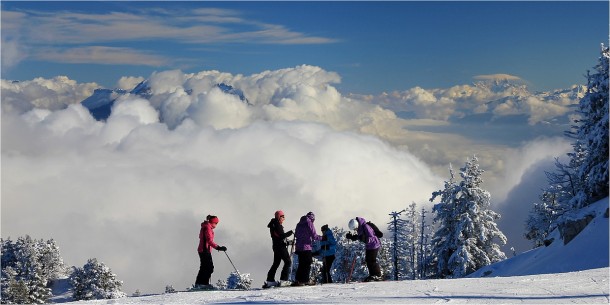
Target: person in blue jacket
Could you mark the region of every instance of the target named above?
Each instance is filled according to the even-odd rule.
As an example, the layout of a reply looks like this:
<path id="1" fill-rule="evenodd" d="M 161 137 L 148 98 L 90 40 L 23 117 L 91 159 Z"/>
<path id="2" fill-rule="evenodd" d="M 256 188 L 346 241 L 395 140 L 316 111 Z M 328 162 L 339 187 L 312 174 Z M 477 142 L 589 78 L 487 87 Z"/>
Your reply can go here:
<path id="1" fill-rule="evenodd" d="M 321 227 L 322 235 L 322 239 L 320 242 L 320 251 L 319 253 L 323 260 L 322 277 L 322 283 L 332 283 L 331 270 L 332 265 L 335 259 L 336 247 L 336 240 L 332 231 L 327 224 Z"/>

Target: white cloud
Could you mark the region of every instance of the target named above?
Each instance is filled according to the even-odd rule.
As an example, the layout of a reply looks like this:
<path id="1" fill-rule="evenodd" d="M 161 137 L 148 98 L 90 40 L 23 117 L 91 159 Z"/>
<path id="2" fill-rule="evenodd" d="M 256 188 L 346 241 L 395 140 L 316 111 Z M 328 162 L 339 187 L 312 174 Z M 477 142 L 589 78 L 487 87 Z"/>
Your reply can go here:
<path id="1" fill-rule="evenodd" d="M 428 167 L 412 155 L 399 151 L 376 138 L 349 132 L 338 132 L 321 124 L 298 122 L 257 122 L 239 129 L 210 129 L 187 120 L 173 130 L 154 120 L 153 109 L 144 101 L 124 100 L 115 107 L 116 112 L 103 124 L 90 118 L 72 120 L 61 128 L 46 129 L 44 142 L 16 145 L 17 138 L 3 139 L 3 176 L 2 191 L 2 215 L 20 221 L 3 221 L 3 234 L 14 236 L 29 234 L 38 238 L 54 238 L 60 245 L 66 264 L 82 264 L 90 257 L 96 257 L 108 264 L 125 282 L 126 291 L 160 291 L 168 283 L 180 288 L 192 284 L 198 265 L 196 250 L 199 222 L 208 214 L 217 214 L 221 220 L 216 236 L 217 241 L 229 248 L 229 253 L 242 272 L 249 272 L 258 281 L 262 281 L 269 266 L 260 260 L 272 256 L 266 224 L 278 208 L 287 213 L 287 228 L 292 229 L 301 215 L 313 210 L 317 215 L 316 228 L 326 223 L 344 227 L 349 219 L 359 215 L 383 224 L 389 210 L 400 209 L 412 201 L 424 202 L 440 182 Z M 85 110 L 79 104 L 47 115 L 25 128 L 24 116 L 3 113 L 2 133 L 19 134 L 21 138 L 40 139 L 40 126 L 55 124 Z M 215 279 L 226 277 L 233 268 L 216 255 Z"/>
<path id="2" fill-rule="evenodd" d="M 36 46 L 31 50 L 38 50 L 29 55 L 31 59 L 65 63 L 124 64 L 154 66 L 166 66 L 172 59 L 153 54 L 148 51 L 107 46 L 106 43 L 161 40 L 173 43 L 198 44 L 229 43 L 284 44 L 318 44 L 335 43 L 336 39 L 312 35 L 291 30 L 282 25 L 264 23 L 247 19 L 240 11 L 217 9 L 171 10 L 139 7 L 137 13 L 126 11 L 118 11 L 101 13 L 89 12 L 23 10 L 19 12 L 2 10 L 2 53 L 3 67 L 10 67 L 23 58 L 25 48 Z M 57 45 L 72 46 L 57 49 Z"/>
<path id="3" fill-rule="evenodd" d="M 91 95 L 95 89 L 101 87 L 95 83 L 84 83 L 80 84 L 72 80 L 65 76 L 58 76 L 51 79 L 37 78 L 30 81 L 13 82 L 6 80 L 1 80 L 0 87 L 2 98 L 2 112 L 9 111 L 26 112 L 36 107 L 45 109 L 56 110 L 64 108 L 68 105 L 78 103 Z"/>
<path id="4" fill-rule="evenodd" d="M 126 90 L 130 90 L 134 88 L 140 83 L 146 79 L 143 77 L 124 76 L 126 77 L 121 77 L 117 83 L 116 88 Z"/>
<path id="5" fill-rule="evenodd" d="M 148 52 L 135 49 L 114 47 L 96 46 L 90 46 L 88 47 L 80 47 L 63 49 L 51 48 L 41 48 L 32 56 L 39 60 L 64 63 L 89 63 L 109 65 L 137 65 L 152 66 L 156 67 L 169 65 L 172 61 L 172 59 L 148 53 Z"/>
<path id="6" fill-rule="evenodd" d="M 507 74 L 491 74 L 489 75 L 478 75 L 473 77 L 474 79 L 488 81 L 519 81 L 523 80 L 520 77 Z"/>
<path id="7" fill-rule="evenodd" d="M 525 146 L 507 157 L 507 145 L 481 143 L 454 132 L 412 131 L 424 128 L 455 128 L 449 121 L 426 118 L 402 120 L 393 112 L 364 98 L 342 96 L 332 85 L 341 81 L 339 74 L 306 65 L 245 76 L 213 71 L 186 74 L 177 70 L 154 73 L 148 80 L 153 95 L 149 99 L 127 94 L 116 102 L 107 122 L 96 122 L 78 102 L 91 92 L 94 84 L 78 84 L 66 78 L 41 79 L 15 84 L 2 80 L 2 192 L 3 234 L 13 236 L 29 234 L 38 238 L 53 238 L 59 242 L 67 264 L 83 265 L 88 257 L 96 257 L 108 264 L 125 282 L 127 291 L 161 291 L 168 283 L 180 288 L 192 284 L 198 265 L 196 250 L 199 222 L 208 214 L 216 214 L 222 219 L 216 234 L 218 242 L 229 247 L 229 253 L 242 272 L 252 273 L 255 280 L 262 280 L 270 265 L 259 261 L 272 258 L 266 225 L 276 209 L 283 209 L 287 214 L 287 228 L 294 226 L 301 215 L 313 210 L 317 215 L 317 227 L 326 224 L 344 227 L 348 219 L 359 215 L 383 224 L 389 211 L 403 208 L 412 202 L 426 206 L 432 192 L 442 187 L 442 180 L 434 172 L 446 173 L 450 161 L 457 169 L 470 155 L 478 156 L 494 198 L 501 200 L 522 181 L 524 173 L 535 163 L 555 156 L 566 144 L 558 140 L 539 141 Z M 417 105 L 422 116 L 434 116 L 430 109 L 445 111 L 439 104 L 462 111 L 467 101 L 479 105 L 483 90 L 465 86 L 448 90 L 428 90 L 417 88 L 409 91 L 408 105 Z M 251 105 L 215 87 L 220 82 L 242 90 Z M 224 278 L 233 268 L 216 255 L 214 279 Z M 385 97 L 389 103 L 408 94 L 397 93 L 395 97 Z M 127 79 L 121 81 L 135 83 L 140 79 Z"/>

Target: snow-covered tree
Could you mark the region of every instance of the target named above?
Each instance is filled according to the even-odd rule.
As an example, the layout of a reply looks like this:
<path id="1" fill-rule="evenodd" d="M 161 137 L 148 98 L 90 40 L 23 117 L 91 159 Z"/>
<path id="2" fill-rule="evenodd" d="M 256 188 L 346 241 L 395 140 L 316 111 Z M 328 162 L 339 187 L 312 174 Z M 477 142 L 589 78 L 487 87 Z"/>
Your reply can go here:
<path id="1" fill-rule="evenodd" d="M 171 293 L 175 293 L 178 292 L 174 289 L 173 285 L 166 285 L 165 289 L 165 293 L 167 294 Z"/>
<path id="2" fill-rule="evenodd" d="M 248 290 L 251 288 L 252 280 L 249 273 L 241 274 L 238 273 L 234 271 L 233 272 L 232 271 L 227 279 L 226 285 L 226 289 L 237 289 Z"/>
<path id="3" fill-rule="evenodd" d="M 418 266 L 417 268 L 418 272 L 417 277 L 420 279 L 424 279 L 430 276 L 429 269 L 431 253 L 431 247 L 429 243 L 430 237 L 431 228 L 426 222 L 426 216 L 427 212 L 425 208 L 422 208 L 419 217 L 420 221 L 419 228 L 418 251 Z"/>
<path id="4" fill-rule="evenodd" d="M 399 212 L 390 212 L 391 220 L 388 224 L 388 229 L 391 234 L 389 239 L 391 242 L 390 246 L 393 264 L 392 269 L 388 271 L 390 278 L 397 280 L 414 279 L 417 277 L 418 264 L 419 230 L 419 225 L 418 214 L 416 210 L 416 203 L 413 203 L 405 209 Z"/>
<path id="5" fill-rule="evenodd" d="M 608 171 L 609 141 L 609 110 L 608 106 L 609 98 L 608 81 L 610 52 L 608 47 L 602 45 L 600 58 L 593 74 L 587 73 L 588 82 L 586 95 L 580 100 L 579 109 L 580 119 L 576 120 L 575 135 L 582 143 L 586 152 L 586 156 L 581 165 L 578 173 L 580 180 L 584 182 L 584 188 L 577 193 L 573 200 L 574 208 L 580 208 L 608 196 L 609 188 Z"/>
<path id="6" fill-rule="evenodd" d="M 2 248 L 2 256 L 1 260 L 2 270 L 2 278 L 0 283 L 2 298 L 2 303 L 46 303 L 51 294 L 51 290 L 47 288 L 52 281 L 57 279 L 65 270 L 58 246 L 52 239 L 47 241 L 42 240 L 35 240 L 26 235 L 25 237 L 19 237 L 14 243 L 10 238 L 6 240 L 1 240 Z"/>
<path id="7" fill-rule="evenodd" d="M 546 190 L 540 197 L 541 203 L 535 203 L 530 213 L 526 222 L 526 230 L 525 237 L 534 243 L 534 247 L 538 247 L 544 245 L 547 237 L 556 227 L 556 220 L 566 211 L 565 206 L 561 205 L 557 199 L 557 192 Z"/>
<path id="8" fill-rule="evenodd" d="M 127 295 L 121 291 L 122 281 L 117 280 L 115 275 L 111 271 L 104 263 L 98 262 L 96 258 L 92 258 L 81 268 L 75 267 L 73 272 L 70 277 L 70 282 L 73 287 L 73 299 L 78 300 L 107 299 L 113 299 L 125 297 Z"/>
<path id="9" fill-rule="evenodd" d="M 390 251 L 392 254 L 392 260 L 393 262 L 392 269 L 387 271 L 392 275 L 393 280 L 405 279 L 407 267 L 407 246 L 408 225 L 407 221 L 401 218 L 401 214 L 405 212 L 405 210 L 397 212 L 393 212 L 389 214 L 391 218 L 387 228 L 390 233 L 391 247 Z"/>
<path id="10" fill-rule="evenodd" d="M 483 266 L 505 259 L 505 255 L 500 248 L 500 244 L 506 244 L 506 237 L 498 228 L 496 222 L 500 215 L 491 210 L 490 193 L 482 188 L 482 177 L 483 170 L 479 168 L 478 160 L 475 156 L 467 161 L 464 167 L 460 169 L 461 183 L 456 183 L 452 168 L 450 166 L 450 180 L 445 182 L 445 188 L 433 193 L 431 201 L 440 196 L 440 202 L 434 205 L 435 220 L 439 226 L 432 240 L 432 253 L 436 276 L 443 278 L 456 278 L 463 277 Z"/>
<path id="11" fill-rule="evenodd" d="M 348 231 L 336 228 L 332 229 L 335 235 L 337 242 L 335 258 L 331 272 L 333 282 L 363 281 L 369 274 L 365 260 L 365 243 L 358 241 L 352 241 L 344 237 Z M 378 253 L 377 259 L 381 269 L 384 279 L 392 279 L 392 274 L 393 266 L 391 241 L 386 238 L 380 238 L 381 247 Z"/>
<path id="12" fill-rule="evenodd" d="M 575 120 L 571 130 L 566 131 L 566 135 L 574 140 L 572 144 L 573 150 L 567 154 L 569 162 L 565 164 L 556 159 L 556 171 L 546 173 L 549 185 L 540 197 L 540 202 L 534 203 L 526 224 L 525 236 L 534 242 L 534 246 L 539 246 L 543 244 L 546 236 L 561 223 L 566 214 L 571 216 L 572 212 L 608 195 L 609 188 L 608 181 L 608 98 L 608 66 L 610 54 L 609 49 L 602 45 L 601 56 L 593 74 L 588 72 L 588 85 L 587 92 L 578 105 L 579 118 Z"/>

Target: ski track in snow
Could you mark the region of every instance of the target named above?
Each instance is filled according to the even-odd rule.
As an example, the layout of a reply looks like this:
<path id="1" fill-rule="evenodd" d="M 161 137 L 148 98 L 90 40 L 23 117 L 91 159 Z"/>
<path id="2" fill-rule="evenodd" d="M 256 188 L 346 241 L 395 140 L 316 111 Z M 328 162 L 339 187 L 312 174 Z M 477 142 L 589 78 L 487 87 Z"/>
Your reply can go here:
<path id="1" fill-rule="evenodd" d="M 83 302 L 74 302 L 70 304 L 443 304 L 447 303 L 452 304 L 606 304 L 610 303 L 609 292 L 609 267 L 576 272 L 508 277 L 402 281 L 395 282 L 391 281 L 366 283 L 332 284 L 302 287 L 293 287 L 266 289 L 257 288 L 246 291 L 224 291 L 186 292 L 135 297 L 111 300 L 99 300 Z"/>

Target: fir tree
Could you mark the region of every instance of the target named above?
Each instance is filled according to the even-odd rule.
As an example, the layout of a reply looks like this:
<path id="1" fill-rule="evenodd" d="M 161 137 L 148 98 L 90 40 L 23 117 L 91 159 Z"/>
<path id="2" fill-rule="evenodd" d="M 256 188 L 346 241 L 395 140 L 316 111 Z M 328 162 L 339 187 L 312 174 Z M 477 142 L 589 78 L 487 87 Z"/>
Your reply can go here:
<path id="1" fill-rule="evenodd" d="M 439 227 L 432 240 L 432 253 L 436 276 L 443 278 L 456 278 L 463 277 L 482 267 L 506 258 L 505 254 L 501 251 L 499 243 L 506 244 L 506 237 L 497 227 L 496 221 L 501 216 L 490 209 L 490 193 L 480 187 L 483 181 L 481 177 L 483 171 L 479 167 L 478 160 L 476 156 L 466 162 L 465 166 L 461 168 L 460 175 L 462 179 L 461 183 L 456 183 L 453 171 L 450 166 L 450 180 L 445 182 L 445 188 L 432 194 L 431 201 L 440 196 L 440 202 L 434 205 L 435 221 L 439 223 Z"/>
<path id="2" fill-rule="evenodd" d="M 580 119 L 576 121 L 575 132 L 576 136 L 582 143 L 586 152 L 586 156 L 581 165 L 578 173 L 580 180 L 584 182 L 584 188 L 577 193 L 573 200 L 574 208 L 580 208 L 608 196 L 609 188 L 608 171 L 609 139 L 608 126 L 609 122 L 608 118 L 609 114 L 608 101 L 609 101 L 608 82 L 610 52 L 608 47 L 602 45 L 600 58 L 593 74 L 587 73 L 588 82 L 587 92 L 579 104 Z"/>
<path id="3" fill-rule="evenodd" d="M 392 242 L 391 245 L 392 260 L 393 262 L 392 269 L 388 270 L 394 280 L 404 279 L 406 276 L 406 271 L 407 267 L 406 262 L 407 252 L 407 246 L 406 242 L 407 238 L 407 224 L 406 220 L 400 218 L 401 214 L 406 210 L 401 210 L 403 211 L 389 213 L 391 220 L 388 224 L 388 230 L 391 234 L 390 238 Z"/>
<path id="4" fill-rule="evenodd" d="M 73 299 L 78 300 L 107 299 L 112 299 L 121 298 L 127 296 L 121 290 L 122 284 L 105 264 L 97 261 L 97 259 L 92 258 L 81 268 L 75 268 L 69 279 L 73 287 Z"/>
<path id="5" fill-rule="evenodd" d="M 2 303 L 46 303 L 51 294 L 51 290 L 47 288 L 52 281 L 57 279 L 64 271 L 63 261 L 59 252 L 59 249 L 53 240 L 35 240 L 26 235 L 25 237 L 19 237 L 14 243 L 10 238 L 6 240 L 1 240 L 2 248 L 2 279 L 1 283 L 2 295 Z"/>
<path id="6" fill-rule="evenodd" d="M 232 272 L 231 272 L 226 282 L 226 289 L 237 289 L 248 290 L 251 288 L 252 280 L 249 273 L 244 274 L 240 274 L 234 271 Z"/>

